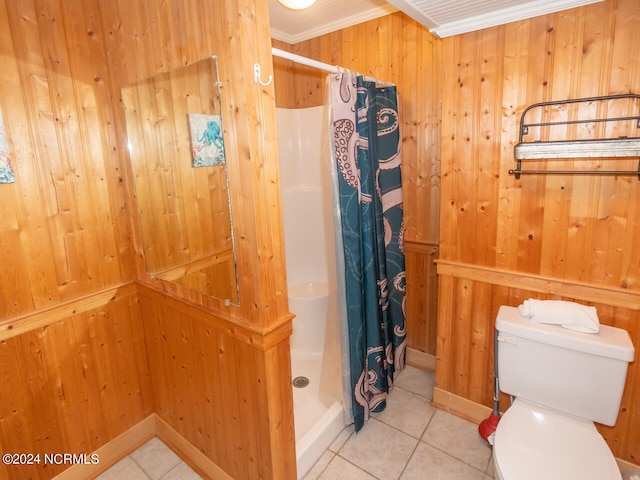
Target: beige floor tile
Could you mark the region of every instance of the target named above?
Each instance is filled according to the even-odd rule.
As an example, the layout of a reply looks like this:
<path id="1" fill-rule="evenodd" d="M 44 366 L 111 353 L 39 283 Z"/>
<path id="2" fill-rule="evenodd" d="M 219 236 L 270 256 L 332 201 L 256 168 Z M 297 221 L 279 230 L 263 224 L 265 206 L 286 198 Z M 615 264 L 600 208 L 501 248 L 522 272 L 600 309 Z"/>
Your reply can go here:
<path id="1" fill-rule="evenodd" d="M 180 462 L 178 465 L 171 469 L 168 473 L 161 477 L 161 480 L 202 480 L 202 477 L 198 474 L 186 464 L 184 462 Z"/>
<path id="2" fill-rule="evenodd" d="M 359 432 L 351 437 L 339 451 L 339 455 L 353 464 L 374 475 L 381 480 L 397 480 L 417 444 L 418 440 L 373 418 L 371 418 Z"/>
<path id="3" fill-rule="evenodd" d="M 376 480 L 376 478 L 370 475 L 339 456 L 335 456 L 331 462 L 321 475 L 318 480 Z"/>
<path id="4" fill-rule="evenodd" d="M 355 429 L 353 425 L 347 425 L 338 436 L 332 443 L 329 448 L 330 451 L 337 453 L 347 441 L 355 432 Z"/>
<path id="5" fill-rule="evenodd" d="M 426 371 L 407 365 L 404 370 L 397 373 L 396 378 L 394 378 L 394 385 L 414 393 L 425 397 L 431 400 L 433 397 L 433 391 L 435 380 L 435 372 L 431 371 Z"/>
<path id="6" fill-rule="evenodd" d="M 420 438 L 424 432 L 435 410 L 430 404 L 430 400 L 424 397 L 398 387 L 389 394 L 385 410 L 379 413 L 372 413 L 372 417 L 386 424 L 394 427 L 416 438 Z"/>
<path id="7" fill-rule="evenodd" d="M 153 438 L 135 451 L 130 456 L 143 470 L 152 480 L 158 480 L 164 475 L 181 462 L 181 460 L 176 454 L 157 438 Z"/>
<path id="8" fill-rule="evenodd" d="M 140 467 L 140 466 L 133 461 L 130 457 L 125 457 L 96 478 L 95 480 L 120 480 L 124 479 L 131 480 L 149 480 L 149 478 Z"/>
<path id="9" fill-rule="evenodd" d="M 490 479 L 494 478 L 494 473 L 493 458 L 492 453 L 490 459 L 486 472 L 487 474 L 487 478 Z"/>
<path id="10" fill-rule="evenodd" d="M 400 478 L 400 480 L 485 480 L 485 473 L 423 442 L 420 442 Z"/>
<path id="11" fill-rule="evenodd" d="M 303 478 L 303 480 L 318 480 L 320 476 L 327 467 L 331 462 L 336 454 L 328 450 L 326 450 L 311 469 Z"/>
<path id="12" fill-rule="evenodd" d="M 491 448 L 482 440 L 477 432 L 477 425 L 454 415 L 437 409 L 422 438 L 423 441 L 471 465 L 481 471 L 486 472 L 491 455 Z"/>

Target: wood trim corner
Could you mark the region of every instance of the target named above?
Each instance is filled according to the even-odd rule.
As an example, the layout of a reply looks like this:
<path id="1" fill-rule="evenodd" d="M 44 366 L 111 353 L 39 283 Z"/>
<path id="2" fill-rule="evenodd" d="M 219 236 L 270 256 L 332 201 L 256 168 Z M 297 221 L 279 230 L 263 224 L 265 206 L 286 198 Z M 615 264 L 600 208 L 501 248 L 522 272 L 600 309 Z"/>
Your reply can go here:
<path id="1" fill-rule="evenodd" d="M 407 347 L 406 352 L 406 364 L 423 370 L 431 370 L 435 371 L 436 365 L 436 361 L 435 356 L 429 354 L 425 352 L 412 348 Z"/>
<path id="2" fill-rule="evenodd" d="M 492 411 L 490 408 L 444 390 L 436 386 L 434 388 L 433 399 L 431 404 L 435 407 L 441 409 L 468 420 L 474 423 L 478 424 L 490 415 Z"/>
<path id="3" fill-rule="evenodd" d="M 99 462 L 95 464 L 76 464 L 57 475 L 51 480 L 85 480 L 89 478 L 93 478 L 106 470 L 123 458 L 145 443 L 156 435 L 156 415 L 152 414 L 143 420 L 121 434 L 94 452 L 88 453 L 97 455 Z"/>
<path id="4" fill-rule="evenodd" d="M 231 319 L 221 317 L 218 313 L 209 311 L 203 306 L 194 304 L 186 300 L 177 298 L 168 293 L 159 291 L 145 284 L 137 283 L 139 297 L 149 299 L 158 305 L 162 305 L 205 322 L 213 328 L 222 333 L 260 350 L 267 351 L 287 339 L 291 335 L 293 314 L 288 314 L 278 323 L 263 331 L 240 324 Z"/>
<path id="5" fill-rule="evenodd" d="M 233 480 L 231 477 L 159 417 L 155 414 L 152 414 L 91 454 L 96 454 L 100 461 L 95 464 L 78 464 L 68 468 L 56 476 L 51 480 L 84 480 L 96 477 L 151 439 L 157 436 L 184 461 L 205 479 L 214 480 Z"/>
<path id="6" fill-rule="evenodd" d="M 200 475 L 205 479 L 216 480 L 234 480 L 229 475 L 197 448 L 183 437 L 167 423 L 155 414 L 156 428 L 156 435 L 183 460 Z"/>
<path id="7" fill-rule="evenodd" d="M 7 320 L 0 320 L 0 341 L 6 340 L 13 337 L 23 334 L 35 329 L 44 327 L 58 321 L 64 320 L 70 317 L 99 308 L 111 302 L 135 295 L 137 292 L 135 283 L 131 283 L 120 285 L 97 292 L 92 293 L 78 299 L 73 300 L 15 317 Z"/>

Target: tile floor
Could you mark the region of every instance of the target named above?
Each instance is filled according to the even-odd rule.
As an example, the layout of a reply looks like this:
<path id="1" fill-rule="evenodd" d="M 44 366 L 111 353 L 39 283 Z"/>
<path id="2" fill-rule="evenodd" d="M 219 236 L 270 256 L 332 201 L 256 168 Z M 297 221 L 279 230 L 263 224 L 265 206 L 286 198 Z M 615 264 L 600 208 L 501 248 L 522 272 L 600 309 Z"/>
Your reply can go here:
<path id="1" fill-rule="evenodd" d="M 434 377 L 432 372 L 426 372 L 408 366 L 398 377 L 384 413 L 374 414 L 358 434 L 353 433 L 353 426 L 346 427 L 303 480 L 407 480 L 412 479 L 427 480 L 431 479 L 448 480 L 491 480 L 493 476 L 490 462 L 491 450 L 477 435 L 476 425 L 430 406 L 432 396 Z M 190 480 L 201 478 L 158 439 L 154 438 L 99 476 L 97 480 Z M 382 444 L 380 438 L 386 439 Z"/>
<path id="2" fill-rule="evenodd" d="M 181 460 L 176 454 L 157 438 L 153 438 L 128 456 L 117 463 L 104 473 L 98 476 L 95 480 L 201 480 L 200 476 Z"/>
<path id="3" fill-rule="evenodd" d="M 479 438 L 475 424 L 430 406 L 433 391 L 434 373 L 408 367 L 398 375 L 385 410 L 378 414 L 374 414 L 357 435 L 351 426 L 345 429 L 306 476 L 305 480 L 487 480 L 493 479 L 493 467 L 491 461 L 491 448 Z"/>
<path id="4" fill-rule="evenodd" d="M 475 424 L 430 406 L 433 390 L 434 374 L 408 366 L 397 378 L 386 409 L 382 413 L 374 414 L 358 434 L 353 433 L 353 426 L 346 427 L 307 474 L 305 480 L 493 480 L 493 467 L 491 457 L 491 448 L 480 439 Z M 201 478 L 158 439 L 154 438 L 97 478 L 97 480 L 196 480 Z M 635 477 L 623 467 L 624 479 L 640 480 L 640 476 Z"/>

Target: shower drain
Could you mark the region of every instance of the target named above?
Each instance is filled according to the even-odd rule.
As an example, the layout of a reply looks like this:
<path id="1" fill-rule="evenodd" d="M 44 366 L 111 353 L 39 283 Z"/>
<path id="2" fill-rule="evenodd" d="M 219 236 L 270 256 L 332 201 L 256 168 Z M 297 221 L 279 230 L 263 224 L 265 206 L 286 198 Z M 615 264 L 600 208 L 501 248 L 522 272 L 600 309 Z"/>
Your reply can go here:
<path id="1" fill-rule="evenodd" d="M 303 388 L 309 385 L 309 380 L 307 377 L 303 376 L 298 376 L 293 379 L 292 384 L 294 387 L 299 388 Z"/>

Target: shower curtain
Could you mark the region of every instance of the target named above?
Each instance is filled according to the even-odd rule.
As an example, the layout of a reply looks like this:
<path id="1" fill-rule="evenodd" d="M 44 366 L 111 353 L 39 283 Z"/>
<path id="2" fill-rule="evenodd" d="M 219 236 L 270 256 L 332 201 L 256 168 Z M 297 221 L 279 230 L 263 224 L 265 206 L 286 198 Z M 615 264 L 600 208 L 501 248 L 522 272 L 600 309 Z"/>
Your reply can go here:
<path id="1" fill-rule="evenodd" d="M 343 365 L 345 376 L 345 403 L 350 403 L 353 422 L 357 432 L 372 413 L 385 409 L 387 395 L 393 385 L 394 371 L 404 368 L 406 344 L 405 309 L 405 267 L 403 247 L 403 226 L 400 158 L 400 137 L 396 87 L 379 87 L 356 74 L 344 73 L 328 77 L 331 112 L 331 133 L 334 170 L 334 190 L 337 251 L 342 253 L 338 258 L 339 285 L 343 314 Z"/>

